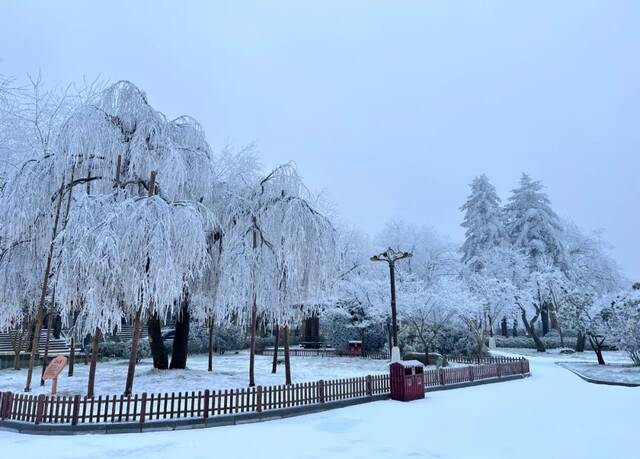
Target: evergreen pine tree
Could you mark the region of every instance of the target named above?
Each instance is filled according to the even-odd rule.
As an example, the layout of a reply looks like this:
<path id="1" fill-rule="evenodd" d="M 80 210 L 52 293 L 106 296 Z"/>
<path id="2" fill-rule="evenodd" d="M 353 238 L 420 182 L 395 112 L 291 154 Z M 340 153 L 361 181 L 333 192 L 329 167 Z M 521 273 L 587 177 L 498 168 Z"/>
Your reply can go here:
<path id="1" fill-rule="evenodd" d="M 461 226 L 465 228 L 465 241 L 462 247 L 462 261 L 473 266 L 476 271 L 482 267 L 478 257 L 484 252 L 500 245 L 505 240 L 505 234 L 500 204 L 501 200 L 497 194 L 495 188 L 490 182 L 487 176 L 483 174 L 472 181 L 471 192 L 461 210 L 465 213 L 464 220 Z"/>
<path id="2" fill-rule="evenodd" d="M 552 209 L 550 199 L 543 191 L 544 187 L 541 182 L 532 180 L 527 174 L 522 174 L 519 188 L 513 190 L 508 203 L 505 207 L 506 221 L 506 229 L 510 240 L 515 248 L 524 250 L 530 257 L 534 265 L 540 258 L 545 258 L 557 265 L 562 263 L 562 245 L 560 239 L 561 228 L 558 217 Z"/>

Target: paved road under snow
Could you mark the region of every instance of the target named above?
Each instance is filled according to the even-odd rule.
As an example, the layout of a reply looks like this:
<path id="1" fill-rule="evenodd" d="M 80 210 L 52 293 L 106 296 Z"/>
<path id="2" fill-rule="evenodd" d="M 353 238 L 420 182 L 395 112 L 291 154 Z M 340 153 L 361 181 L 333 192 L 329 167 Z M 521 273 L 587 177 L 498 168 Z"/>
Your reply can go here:
<path id="1" fill-rule="evenodd" d="M 533 376 L 525 380 L 433 393 L 424 401 L 408 403 L 386 401 L 283 420 L 255 424 L 189 431 L 118 435 L 92 435 L 68 437 L 29 436 L 0 431 L 0 450 L 2 458 L 20 459 L 91 458 L 125 459 L 252 458 L 266 459 L 389 458 L 539 458 L 552 459 L 621 458 L 640 459 L 638 440 L 640 433 L 640 389 L 588 384 L 568 371 L 557 366 L 549 358 L 532 358 Z"/>

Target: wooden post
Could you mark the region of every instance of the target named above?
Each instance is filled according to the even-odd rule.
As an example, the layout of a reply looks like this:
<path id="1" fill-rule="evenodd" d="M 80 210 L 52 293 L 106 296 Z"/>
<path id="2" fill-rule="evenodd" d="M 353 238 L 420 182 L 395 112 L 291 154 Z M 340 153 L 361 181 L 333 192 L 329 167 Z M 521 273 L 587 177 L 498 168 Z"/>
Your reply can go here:
<path id="1" fill-rule="evenodd" d="M 37 400 L 36 412 L 35 419 L 35 424 L 37 425 L 41 423 L 42 421 L 43 414 L 44 408 L 44 404 L 45 396 L 43 395 L 38 395 Z"/>
<path id="2" fill-rule="evenodd" d="M 78 424 L 79 409 L 80 403 L 80 395 L 75 395 L 73 399 L 72 423 L 70 423 L 74 426 Z"/>
<path id="3" fill-rule="evenodd" d="M 324 380 L 319 380 L 318 383 L 318 400 L 320 404 L 325 403 L 325 387 Z"/>
<path id="4" fill-rule="evenodd" d="M 139 419 L 140 424 L 144 424 L 145 420 L 146 413 L 147 393 L 143 391 L 141 399 L 141 403 L 140 420 Z"/>
<path id="5" fill-rule="evenodd" d="M 209 415 L 210 393 L 209 389 L 204 390 L 204 410 L 203 417 L 205 420 L 208 419 Z"/>
<path id="6" fill-rule="evenodd" d="M 256 393 L 256 411 L 258 412 L 262 412 L 262 390 L 263 390 L 262 386 L 257 386 Z"/>
<path id="7" fill-rule="evenodd" d="M 372 377 L 371 375 L 367 375 L 366 378 L 366 392 L 367 396 L 372 396 L 373 394 Z"/>
<path id="8" fill-rule="evenodd" d="M 441 385 L 445 385 L 445 376 L 443 367 L 438 369 L 440 383 Z"/>

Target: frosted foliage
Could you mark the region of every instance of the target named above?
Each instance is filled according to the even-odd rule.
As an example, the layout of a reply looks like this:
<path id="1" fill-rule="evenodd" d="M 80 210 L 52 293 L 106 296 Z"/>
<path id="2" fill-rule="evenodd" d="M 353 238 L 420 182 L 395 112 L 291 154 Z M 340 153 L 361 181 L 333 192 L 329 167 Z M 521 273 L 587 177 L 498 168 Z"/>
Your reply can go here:
<path id="1" fill-rule="evenodd" d="M 18 244 L 3 250 L 0 261 L 0 330 L 18 324 L 24 319 L 23 315 L 24 311 L 31 311 L 40 292 L 42 278 L 40 274 L 44 268 L 44 261 L 42 257 L 34 256 L 34 252 L 25 244 Z"/>
<path id="2" fill-rule="evenodd" d="M 635 290 L 619 292 L 617 295 L 610 295 L 601 300 L 606 306 L 611 305 L 611 317 L 609 321 L 611 339 L 614 345 L 619 349 L 625 351 L 636 365 L 640 365 L 640 290 L 634 289 Z"/>
<path id="3" fill-rule="evenodd" d="M 38 161 L 30 161 L 24 164 L 19 172 L 6 185 L 2 191 L 0 202 L 0 233 L 3 239 L 15 243 L 28 239 L 33 242 L 32 248 L 44 251 L 44 247 L 48 245 L 48 239 L 51 235 L 52 215 L 55 205 L 51 198 L 59 188 L 61 183 L 53 184 L 51 178 L 52 161 L 49 159 Z"/>
<path id="4" fill-rule="evenodd" d="M 194 119 L 184 116 L 170 122 L 162 113 L 155 110 L 149 105 L 145 94 L 131 83 L 123 81 L 110 86 L 93 100 L 77 109 L 65 125 L 61 135 L 61 147 L 64 152 L 57 162 L 59 175 L 70 169 L 75 164 L 79 170 L 104 179 L 95 185 L 95 193 L 107 193 L 112 186 L 116 159 L 121 154 L 122 160 L 120 181 L 130 195 L 143 195 L 145 191 L 139 188 L 140 181 L 146 181 L 152 170 L 158 171 L 158 193 L 172 201 L 184 199 L 198 200 L 207 198 L 215 177 L 210 151 L 202 128 Z"/>
<path id="5" fill-rule="evenodd" d="M 162 316 L 174 308 L 175 303 L 183 294 L 186 287 L 203 273 L 210 261 L 207 252 L 206 234 L 214 224 L 207 211 L 196 205 L 180 204 L 168 204 L 158 197 L 123 200 L 114 204 L 112 196 L 95 197 L 85 196 L 77 203 L 66 229 L 58 237 L 66 239 L 58 274 L 58 299 L 63 304 L 83 302 L 88 330 L 96 326 L 111 328 L 118 324 L 120 315 L 131 316 L 137 308 L 141 308 L 144 316 L 156 310 Z"/>
<path id="6" fill-rule="evenodd" d="M 466 263 L 477 264 L 478 258 L 483 251 L 491 249 L 505 242 L 505 234 L 502 211 L 500 207 L 500 200 L 493 185 L 489 181 L 487 175 L 475 178 L 471 186 L 471 193 L 461 209 L 465 214 L 462 226 L 465 230 L 465 241 L 462 247 L 463 256 L 462 260 Z"/>
<path id="7" fill-rule="evenodd" d="M 410 225 L 401 220 L 392 220 L 386 224 L 382 231 L 378 236 L 377 253 L 390 247 L 396 250 L 409 251 L 413 256 L 398 263 L 396 269 L 400 278 L 405 273 L 417 276 L 426 281 L 435 281 L 440 277 L 453 275 L 459 272 L 460 268 L 459 258 L 456 252 L 456 246 L 441 236 L 432 228 L 422 225 Z M 381 270 L 381 266 L 377 266 L 376 270 Z"/>
<path id="8" fill-rule="evenodd" d="M 286 165 L 278 168 L 261 181 L 256 190 L 243 206 L 239 206 L 231 220 L 231 227 L 224 235 L 222 265 L 224 274 L 220 284 L 220 307 L 222 311 L 227 311 L 239 303 L 245 306 L 245 313 L 251 306 L 254 293 L 258 308 L 268 320 L 283 324 L 308 314 L 319 306 L 327 296 L 333 279 L 335 238 L 332 224 L 312 207 L 310 196 L 292 165 Z M 253 248 L 254 231 L 257 245 Z"/>
<path id="9" fill-rule="evenodd" d="M 557 263 L 562 262 L 562 249 L 559 239 L 561 228 L 556 214 L 551 208 L 550 201 L 547 195 L 543 192 L 543 186 L 539 181 L 534 181 L 524 173 L 520 182 L 520 187 L 514 190 L 505 209 L 507 221 L 507 231 L 514 246 L 526 250 L 535 263 L 539 257 L 550 257 Z"/>

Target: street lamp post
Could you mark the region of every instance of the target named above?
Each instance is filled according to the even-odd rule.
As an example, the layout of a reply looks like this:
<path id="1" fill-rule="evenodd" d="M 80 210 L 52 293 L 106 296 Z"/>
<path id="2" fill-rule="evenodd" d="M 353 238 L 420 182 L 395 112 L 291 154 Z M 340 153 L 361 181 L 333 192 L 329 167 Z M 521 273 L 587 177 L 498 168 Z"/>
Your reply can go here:
<path id="1" fill-rule="evenodd" d="M 395 262 L 402 259 L 411 257 L 413 255 L 409 252 L 395 251 L 389 247 L 387 250 L 370 258 L 371 261 L 384 261 L 388 263 L 390 275 L 391 310 L 392 328 L 392 337 L 393 347 L 398 348 L 398 343 L 397 334 L 398 330 L 396 304 L 395 277 Z"/>

